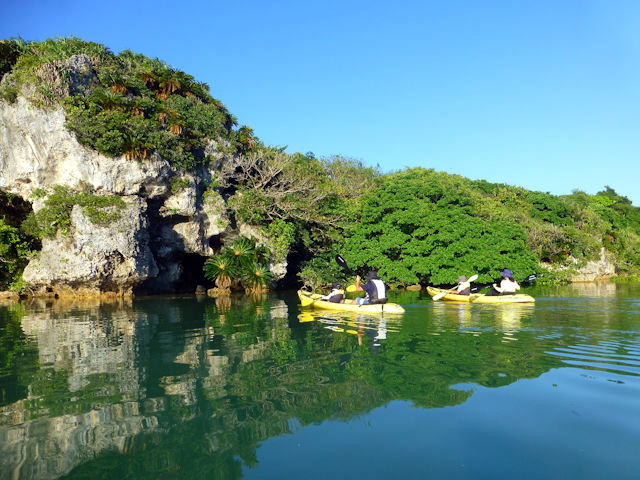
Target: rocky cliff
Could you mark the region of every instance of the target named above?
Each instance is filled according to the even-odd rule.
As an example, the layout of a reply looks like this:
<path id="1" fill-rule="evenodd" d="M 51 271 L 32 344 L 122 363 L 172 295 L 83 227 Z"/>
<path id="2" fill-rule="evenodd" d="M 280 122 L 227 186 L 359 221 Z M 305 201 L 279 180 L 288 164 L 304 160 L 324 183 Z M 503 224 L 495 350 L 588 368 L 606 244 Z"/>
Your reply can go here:
<path id="1" fill-rule="evenodd" d="M 227 159 L 216 147 L 216 142 L 210 140 L 207 154 L 215 160 L 191 173 L 175 170 L 168 161 L 157 155 L 135 161 L 123 157 L 109 157 L 81 145 L 65 127 L 65 113 L 62 107 L 47 109 L 38 108 L 20 95 L 14 103 L 0 102 L 0 191 L 16 194 L 31 204 L 35 213 L 45 205 L 40 192 L 50 192 L 57 186 L 65 186 L 74 190 L 87 190 L 97 195 L 116 195 L 124 200 L 125 207 L 116 209 L 116 219 L 105 225 L 97 225 L 90 220 L 85 210 L 79 205 L 73 206 L 68 233 L 59 232 L 52 238 L 43 238 L 41 251 L 30 261 L 23 276 L 28 286 L 36 292 L 62 295 L 129 294 L 135 290 L 152 293 L 189 289 L 202 280 L 202 265 L 205 258 L 216 250 L 224 239 L 237 236 L 240 226 L 230 220 L 224 199 L 219 192 L 209 186 Z M 271 265 L 277 279 L 286 273 L 286 264 Z"/>

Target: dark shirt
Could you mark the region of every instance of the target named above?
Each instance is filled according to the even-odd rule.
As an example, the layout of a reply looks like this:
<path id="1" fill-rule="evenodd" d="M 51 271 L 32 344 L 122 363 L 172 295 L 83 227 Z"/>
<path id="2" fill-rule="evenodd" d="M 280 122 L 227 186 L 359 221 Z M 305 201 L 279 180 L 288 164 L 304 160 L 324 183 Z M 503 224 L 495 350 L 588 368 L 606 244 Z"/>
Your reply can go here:
<path id="1" fill-rule="evenodd" d="M 366 282 L 363 286 L 362 284 L 362 289 L 366 292 L 369 299 L 374 300 L 378 299 L 378 294 L 377 289 L 374 283 L 370 281 Z"/>
<path id="2" fill-rule="evenodd" d="M 344 295 L 342 294 L 339 294 L 329 297 L 328 301 L 334 303 L 342 303 L 344 299 Z"/>

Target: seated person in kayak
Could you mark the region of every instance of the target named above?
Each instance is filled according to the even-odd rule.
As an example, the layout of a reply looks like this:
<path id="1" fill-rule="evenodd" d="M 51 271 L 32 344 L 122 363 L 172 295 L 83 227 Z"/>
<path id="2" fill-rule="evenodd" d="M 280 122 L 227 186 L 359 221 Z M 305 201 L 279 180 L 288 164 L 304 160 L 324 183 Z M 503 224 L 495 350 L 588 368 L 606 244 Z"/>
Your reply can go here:
<path id="1" fill-rule="evenodd" d="M 332 288 L 331 292 L 327 295 L 322 296 L 321 299 L 327 301 L 334 303 L 343 303 L 345 297 L 345 293 L 343 289 L 341 284 L 336 282 L 332 284 Z"/>
<path id="2" fill-rule="evenodd" d="M 465 275 L 460 275 L 458 278 L 458 284 L 455 289 L 455 294 L 468 296 L 471 292 L 471 283 L 470 283 Z"/>
<path id="3" fill-rule="evenodd" d="M 512 295 L 516 293 L 520 288 L 519 284 L 514 280 L 512 272 L 508 269 L 504 269 L 501 273 L 502 278 L 499 286 L 494 283 L 490 291 L 486 295 L 490 296 L 507 295 Z"/>
<path id="4" fill-rule="evenodd" d="M 363 291 L 366 293 L 365 297 L 356 298 L 352 303 L 359 305 L 374 304 L 383 304 L 387 302 L 386 293 L 386 287 L 383 281 L 379 278 L 377 272 L 374 270 L 370 270 L 367 275 L 367 282 L 363 285 L 361 285 L 361 280 L 360 276 L 356 276 L 356 291 Z"/>

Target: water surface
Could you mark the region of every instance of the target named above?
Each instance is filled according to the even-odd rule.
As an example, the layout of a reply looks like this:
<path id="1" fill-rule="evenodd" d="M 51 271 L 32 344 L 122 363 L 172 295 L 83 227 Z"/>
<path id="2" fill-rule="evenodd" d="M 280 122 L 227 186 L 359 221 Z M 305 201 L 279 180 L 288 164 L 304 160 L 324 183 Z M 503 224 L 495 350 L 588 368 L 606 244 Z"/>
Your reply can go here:
<path id="1" fill-rule="evenodd" d="M 121 303 L 33 302 L 0 306 L 0 479 L 88 478 L 131 479 L 160 478 L 307 478 L 585 478 L 638 478 L 637 456 L 640 446 L 640 285 L 594 284 L 529 290 L 538 300 L 535 305 L 457 305 L 434 303 L 421 292 L 396 292 L 394 300 L 406 306 L 406 315 L 389 317 L 317 312 L 299 308 L 293 292 L 226 300 L 156 297 Z"/>

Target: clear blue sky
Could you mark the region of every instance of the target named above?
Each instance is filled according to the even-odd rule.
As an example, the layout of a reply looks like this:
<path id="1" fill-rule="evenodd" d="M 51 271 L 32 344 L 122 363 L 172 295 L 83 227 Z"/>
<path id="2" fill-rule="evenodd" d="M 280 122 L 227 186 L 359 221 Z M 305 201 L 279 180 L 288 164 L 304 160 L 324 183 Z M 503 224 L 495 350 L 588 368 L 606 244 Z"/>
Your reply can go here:
<path id="1" fill-rule="evenodd" d="M 640 206 L 640 2 L 635 0 L 373 1 L 177 1 L 115 1 L 111 2 L 6 0 L 0 4 L 0 38 L 20 35 L 27 40 L 73 35 L 106 44 L 115 52 L 126 48 L 159 58 L 209 84 L 214 95 L 267 144 L 289 146 L 288 151 L 314 152 L 318 155 L 344 154 L 389 171 L 407 166 L 420 166 L 564 195 L 577 187 L 592 194 L 608 184 Z"/>

